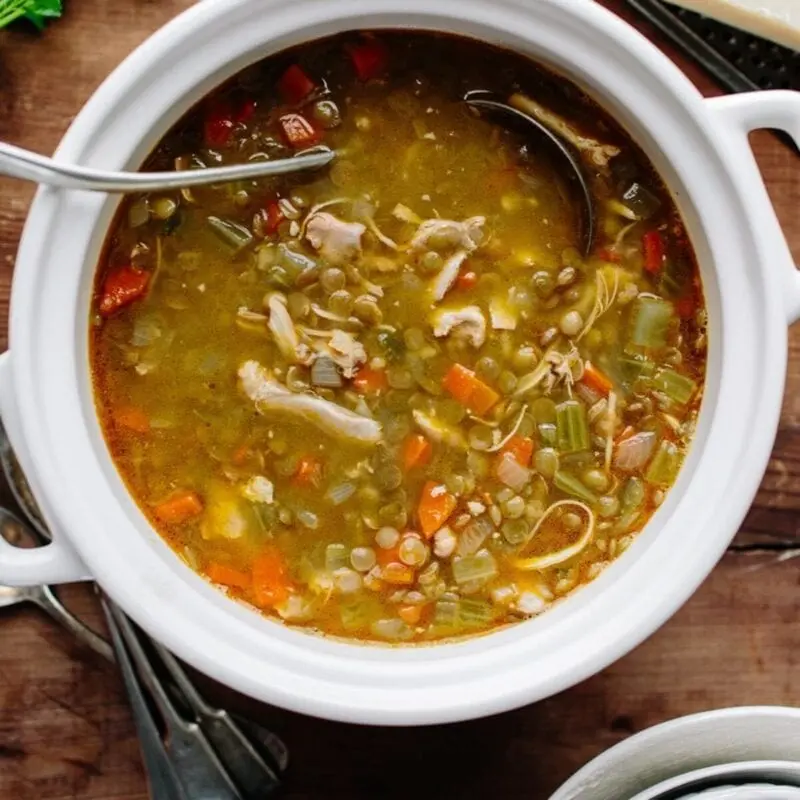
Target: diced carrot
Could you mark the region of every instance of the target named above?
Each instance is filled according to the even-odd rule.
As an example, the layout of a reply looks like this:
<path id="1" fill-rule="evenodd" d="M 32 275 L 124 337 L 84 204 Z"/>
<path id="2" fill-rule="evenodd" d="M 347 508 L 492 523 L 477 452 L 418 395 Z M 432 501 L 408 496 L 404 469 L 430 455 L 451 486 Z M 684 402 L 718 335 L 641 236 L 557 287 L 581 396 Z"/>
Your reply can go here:
<path id="1" fill-rule="evenodd" d="M 392 548 L 377 548 L 377 562 L 379 566 L 383 567 L 389 564 L 394 563 L 402 564 L 399 557 L 399 543 Z"/>
<path id="2" fill-rule="evenodd" d="M 199 515 L 203 510 L 203 505 L 198 495 L 194 491 L 186 490 L 177 493 L 154 507 L 154 514 L 163 522 L 169 524 L 179 524 L 187 521 Z"/>
<path id="3" fill-rule="evenodd" d="M 231 457 L 232 464 L 236 466 L 242 466 L 247 460 L 250 454 L 250 445 L 246 442 L 244 442 L 235 450 Z"/>
<path id="4" fill-rule="evenodd" d="M 691 288 L 686 294 L 679 298 L 674 302 L 674 306 L 678 315 L 683 319 L 691 318 L 695 314 L 698 305 L 696 292 Z"/>
<path id="5" fill-rule="evenodd" d="M 278 90 L 284 102 L 291 105 L 296 105 L 302 102 L 315 88 L 315 83 L 310 79 L 299 65 L 293 64 L 284 72 L 278 82 Z"/>
<path id="6" fill-rule="evenodd" d="M 149 432 L 150 428 L 150 422 L 148 416 L 140 408 L 133 406 L 125 406 L 114 411 L 114 421 L 121 426 L 137 433 L 143 434 Z"/>
<path id="7" fill-rule="evenodd" d="M 613 384 L 610 379 L 593 365 L 587 361 L 584 366 L 584 373 L 580 381 L 601 394 L 606 395 L 613 389 Z"/>
<path id="8" fill-rule="evenodd" d="M 381 568 L 381 578 L 385 583 L 393 585 L 410 585 L 414 583 L 415 577 L 415 573 L 413 568 L 400 562 L 391 562 Z"/>
<path id="9" fill-rule="evenodd" d="M 665 249 L 664 241 L 661 235 L 658 231 L 652 230 L 645 233 L 642 238 L 645 270 L 653 275 L 657 275 L 661 272 L 664 263 Z"/>
<path id="10" fill-rule="evenodd" d="M 211 562 L 207 567 L 205 571 L 207 576 L 212 582 L 226 586 L 245 589 L 249 588 L 252 582 L 252 577 L 248 573 L 217 562 Z"/>
<path id="11" fill-rule="evenodd" d="M 629 425 L 625 427 L 619 435 L 616 440 L 617 443 L 629 438 L 635 433 L 635 428 Z"/>
<path id="12" fill-rule="evenodd" d="M 530 465 L 534 449 L 534 444 L 533 439 L 517 435 L 513 435 L 500 450 L 500 458 L 507 454 L 511 454 L 519 464 L 527 468 Z"/>
<path id="13" fill-rule="evenodd" d="M 427 481 L 423 488 L 418 508 L 418 516 L 421 529 L 427 538 L 431 537 L 447 520 L 456 508 L 456 498 L 448 492 L 443 484 L 432 481 Z"/>
<path id="14" fill-rule="evenodd" d="M 618 263 L 621 261 L 621 257 L 614 247 L 606 247 L 599 250 L 597 254 L 599 258 L 605 261 L 613 263 Z"/>
<path id="15" fill-rule="evenodd" d="M 420 620 L 424 606 L 418 604 L 414 605 L 409 604 L 407 605 L 402 605 L 398 607 L 398 616 L 405 622 L 410 625 L 416 625 Z"/>
<path id="16" fill-rule="evenodd" d="M 403 468 L 407 472 L 414 468 L 423 466 L 428 463 L 431 456 L 432 448 L 431 444 L 425 437 L 420 434 L 411 434 L 405 441 L 402 448 L 402 456 Z"/>
<path id="17" fill-rule="evenodd" d="M 107 317 L 143 296 L 147 288 L 150 278 L 150 273 L 131 266 L 122 266 L 109 272 L 104 281 L 99 307 L 99 311 L 102 316 Z"/>
<path id="18" fill-rule="evenodd" d="M 280 116 L 279 120 L 283 133 L 289 145 L 297 149 L 309 147 L 319 143 L 322 137 L 320 132 L 316 130 L 306 118 L 300 114 L 296 113 L 291 113 Z"/>
<path id="19" fill-rule="evenodd" d="M 443 388 L 459 402 L 477 415 L 484 415 L 499 399 L 499 394 L 477 378 L 474 372 L 458 364 L 454 364 L 448 371 L 444 377 L 442 383 Z"/>
<path id="20" fill-rule="evenodd" d="M 476 272 L 469 270 L 460 272 L 456 281 L 456 288 L 463 290 L 469 290 L 475 287 L 478 281 L 478 276 Z"/>
<path id="21" fill-rule="evenodd" d="M 361 368 L 353 379 L 352 384 L 354 389 L 361 394 L 378 394 L 384 391 L 388 388 L 388 382 L 385 370 L 373 369 L 367 366 Z"/>
<path id="22" fill-rule="evenodd" d="M 366 82 L 384 72 L 388 64 L 388 50 L 383 42 L 377 39 L 370 38 L 357 45 L 349 46 L 348 51 L 359 79 Z"/>
<path id="23" fill-rule="evenodd" d="M 322 478 L 322 465 L 320 461 L 313 456 L 308 455 L 300 458 L 293 480 L 294 485 L 298 486 L 319 488 Z"/>
<path id="24" fill-rule="evenodd" d="M 282 555 L 275 547 L 266 548 L 254 561 L 252 568 L 252 586 L 253 598 L 256 605 L 264 607 L 271 607 L 281 602 L 287 598 L 291 584 L 288 578 L 286 565 Z"/>

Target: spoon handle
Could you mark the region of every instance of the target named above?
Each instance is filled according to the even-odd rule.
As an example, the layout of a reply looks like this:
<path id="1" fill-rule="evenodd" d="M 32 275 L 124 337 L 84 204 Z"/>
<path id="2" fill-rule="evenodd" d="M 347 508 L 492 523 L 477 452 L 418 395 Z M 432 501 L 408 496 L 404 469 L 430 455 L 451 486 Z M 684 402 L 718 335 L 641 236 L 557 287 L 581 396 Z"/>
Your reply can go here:
<path id="1" fill-rule="evenodd" d="M 255 179 L 322 167 L 329 163 L 336 155 L 332 150 L 322 149 L 300 153 L 293 157 L 270 161 L 256 161 L 229 166 L 177 171 L 153 172 L 109 172 L 81 166 L 62 164 L 52 159 L 0 141 L 0 173 L 7 176 L 62 188 L 117 193 L 170 190 L 195 186 Z"/>

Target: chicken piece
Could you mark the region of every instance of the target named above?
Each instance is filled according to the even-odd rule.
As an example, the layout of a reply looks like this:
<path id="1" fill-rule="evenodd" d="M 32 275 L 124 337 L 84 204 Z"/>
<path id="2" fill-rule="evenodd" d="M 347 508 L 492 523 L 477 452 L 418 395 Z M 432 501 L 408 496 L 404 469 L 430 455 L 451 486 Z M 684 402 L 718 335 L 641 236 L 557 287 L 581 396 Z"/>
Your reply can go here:
<path id="1" fill-rule="evenodd" d="M 430 292 L 434 303 L 441 301 L 453 285 L 458 277 L 460 269 L 468 254 L 465 250 L 459 250 L 448 258 L 445 262 L 440 271 L 432 280 L 430 284 Z"/>
<path id="2" fill-rule="evenodd" d="M 586 154 L 595 166 L 603 168 L 607 167 L 609 160 L 620 154 L 620 150 L 617 146 L 603 144 L 596 140 L 582 135 L 576 130 L 564 119 L 546 108 L 533 99 L 522 93 L 514 93 L 509 100 L 509 105 L 533 117 L 560 136 L 580 152 Z"/>
<path id="3" fill-rule="evenodd" d="M 274 484 L 264 476 L 256 475 L 249 479 L 242 489 L 242 495 L 248 500 L 253 503 L 273 504 L 274 500 Z"/>
<path id="4" fill-rule="evenodd" d="M 459 449 L 467 450 L 467 443 L 462 433 L 457 429 L 438 419 L 419 410 L 416 409 L 412 411 L 413 419 L 418 428 L 432 440 Z"/>
<path id="5" fill-rule="evenodd" d="M 301 419 L 332 435 L 339 436 L 353 441 L 373 444 L 381 440 L 382 429 L 379 423 L 359 415 L 334 403 L 309 394 L 293 393 L 273 379 L 269 371 L 256 360 L 248 360 L 242 364 L 238 372 L 241 387 L 244 392 L 255 404 L 258 411 L 262 414 L 272 412 L 285 413 Z"/>
<path id="6" fill-rule="evenodd" d="M 496 295 L 490 300 L 489 309 L 492 328 L 496 330 L 515 330 L 517 326 L 517 311 L 506 296 Z"/>
<path id="7" fill-rule="evenodd" d="M 336 328 L 328 343 L 331 358 L 341 369 L 344 377 L 349 378 L 354 377 L 358 365 L 365 363 L 367 359 L 367 355 L 364 346 L 349 333 Z"/>
<path id="8" fill-rule="evenodd" d="M 435 310 L 429 317 L 435 337 L 441 337 L 449 335 L 452 331 L 454 336 L 466 338 L 477 349 L 485 343 L 487 325 L 482 310 L 477 306 L 473 305 L 455 309 L 444 308 Z"/>
<path id="9" fill-rule="evenodd" d="M 415 252 L 453 248 L 463 249 L 468 252 L 474 251 L 481 243 L 483 239 L 483 226 L 486 220 L 484 216 L 473 216 L 461 222 L 452 220 L 440 219 L 428 219 L 421 223 L 409 244 L 409 249 Z"/>
<path id="10" fill-rule="evenodd" d="M 330 264 L 343 264 L 353 260 L 362 252 L 361 238 L 367 228 L 361 222 L 344 222 L 328 212 L 316 212 L 307 219 L 305 230 L 305 235 L 315 250 Z"/>
<path id="11" fill-rule="evenodd" d="M 273 336 L 276 343 L 283 356 L 292 363 L 308 364 L 310 360 L 310 351 L 308 347 L 300 342 L 296 329 L 287 308 L 286 298 L 277 291 L 266 296 L 265 305 L 269 313 L 268 327 Z"/>

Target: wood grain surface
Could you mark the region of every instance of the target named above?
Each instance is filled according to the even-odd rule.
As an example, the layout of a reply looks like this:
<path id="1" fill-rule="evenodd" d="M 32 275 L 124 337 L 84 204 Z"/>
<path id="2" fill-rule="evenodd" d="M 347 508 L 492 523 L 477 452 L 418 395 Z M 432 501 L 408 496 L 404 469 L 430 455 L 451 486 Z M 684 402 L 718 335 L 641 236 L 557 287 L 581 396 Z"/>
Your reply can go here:
<path id="1" fill-rule="evenodd" d="M 285 737 L 294 757 L 285 797 L 293 799 L 407 797 L 411 789 L 426 798 L 544 798 L 586 761 L 634 732 L 676 716 L 722 706 L 800 703 L 800 560 L 793 560 L 800 538 L 800 330 L 790 331 L 790 362 L 783 413 L 772 460 L 750 514 L 729 552 L 692 600 L 651 639 L 603 673 L 545 702 L 492 718 L 457 725 L 420 729 L 369 729 L 328 723 L 253 704 L 244 698 L 222 693 L 227 703 L 266 722 Z M 76 645 L 70 637 L 32 608 L 5 609 L 0 637 L 0 800 L 53 800 L 64 798 L 138 799 L 148 797 L 133 727 L 116 671 Z M 190 4 L 187 0 L 70 0 L 65 17 L 37 35 L 22 25 L 0 33 L 0 139 L 47 153 L 52 151 L 77 111 L 109 71 L 146 36 Z M 752 136 L 757 157 L 795 259 L 800 263 L 800 160 L 767 132 Z M 0 344 L 5 345 L 9 290 L 17 245 L 32 191 L 30 186 L 0 178 Z M 89 622 L 100 626 L 100 611 L 86 586 L 71 586 L 61 596 Z M 719 93 L 700 71 L 663 46 L 706 94 Z M 624 3 L 611 0 L 606 4 L 626 17 Z M 220 690 L 201 680 L 207 690 L 218 697 Z M 653 32 L 641 27 L 661 47 Z"/>

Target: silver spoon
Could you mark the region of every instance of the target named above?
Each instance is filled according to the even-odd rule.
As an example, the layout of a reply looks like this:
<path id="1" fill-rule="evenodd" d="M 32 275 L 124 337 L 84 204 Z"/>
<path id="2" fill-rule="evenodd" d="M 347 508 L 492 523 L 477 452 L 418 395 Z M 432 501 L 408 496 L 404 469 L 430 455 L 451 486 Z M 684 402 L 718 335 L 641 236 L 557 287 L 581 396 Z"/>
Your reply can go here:
<path id="1" fill-rule="evenodd" d="M 335 157 L 335 152 L 326 148 L 318 148 L 300 153 L 290 158 L 268 161 L 254 161 L 244 164 L 188 170 L 156 172 L 109 172 L 81 166 L 63 164 L 41 155 L 0 141 L 0 173 L 7 176 L 62 188 L 115 193 L 126 193 L 178 189 L 195 186 L 247 180 L 284 174 L 323 167 Z"/>
<path id="2" fill-rule="evenodd" d="M 540 121 L 500 99 L 491 92 L 484 90 L 474 90 L 467 93 L 463 99 L 470 108 L 495 116 L 503 118 L 507 123 L 516 124 L 516 128 L 523 129 L 526 134 L 532 133 L 554 153 L 565 168 L 563 172 L 581 207 L 579 236 L 584 256 L 590 253 L 594 240 L 595 218 L 594 204 L 588 180 L 580 159 L 571 147 Z"/>

